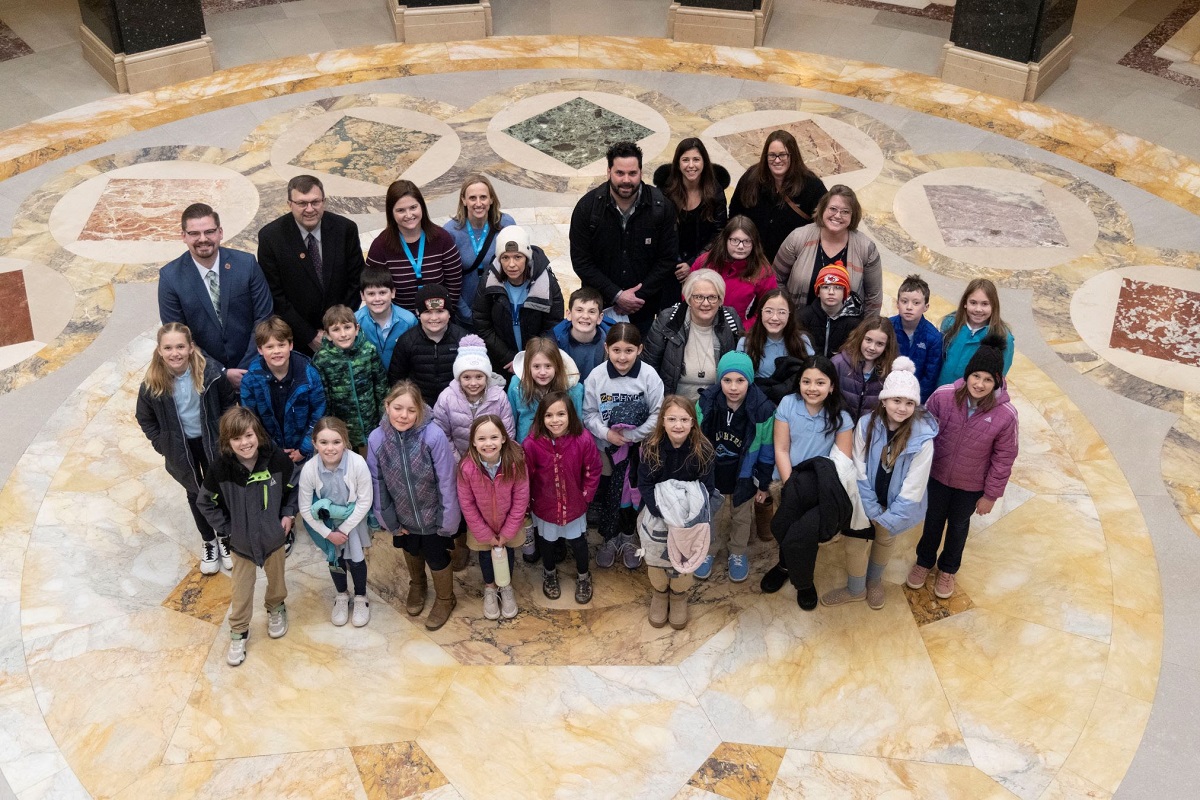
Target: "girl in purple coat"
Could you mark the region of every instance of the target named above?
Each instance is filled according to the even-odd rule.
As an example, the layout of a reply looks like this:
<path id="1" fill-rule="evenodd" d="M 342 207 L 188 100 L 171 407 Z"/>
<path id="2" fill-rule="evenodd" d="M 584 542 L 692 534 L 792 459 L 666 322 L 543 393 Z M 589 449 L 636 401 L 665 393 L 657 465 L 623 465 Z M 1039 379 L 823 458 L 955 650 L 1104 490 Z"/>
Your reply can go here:
<path id="1" fill-rule="evenodd" d="M 523 442 L 530 483 L 530 506 L 533 518 L 543 540 L 552 544 L 560 538 L 568 543 L 575 558 L 577 573 L 575 600 L 582 605 L 590 602 L 592 595 L 586 534 L 588 506 L 596 494 L 601 474 L 601 458 L 593 437 L 584 429 L 574 403 L 566 392 L 549 392 L 541 399 L 529 436 Z M 548 599 L 558 599 L 561 595 L 557 572 L 557 547 L 541 547 L 543 562 L 543 591 Z"/>
<path id="2" fill-rule="evenodd" d="M 894 327 L 888 319 L 876 316 L 865 319 L 849 336 L 840 351 L 831 359 L 838 373 L 839 384 L 845 407 L 855 422 L 875 410 L 884 381 L 897 354 L 897 345 Z"/>
<path id="3" fill-rule="evenodd" d="M 939 432 L 934 441 L 934 456 L 928 490 L 928 506 L 922 536 L 916 549 L 917 559 L 907 578 L 908 587 L 921 589 L 936 561 L 939 570 L 933 593 L 940 599 L 949 599 L 953 594 L 972 513 L 987 515 L 1004 492 L 1018 451 L 1018 416 L 1003 383 L 1005 338 L 996 334 L 985 339 L 968 363 L 960 380 L 939 387 L 929 398 L 926 410 L 938 420 Z M 939 558 L 938 547 L 945 527 L 945 541 Z"/>
<path id="4" fill-rule="evenodd" d="M 474 420 L 489 414 L 498 416 L 509 437 L 514 436 L 514 418 L 503 384 L 497 375 L 494 382 L 491 366 L 483 339 L 471 333 L 460 340 L 453 366 L 454 381 L 441 392 L 433 408 L 433 420 L 454 446 L 457 456 L 461 459 L 466 453 L 470 444 L 469 433 Z"/>

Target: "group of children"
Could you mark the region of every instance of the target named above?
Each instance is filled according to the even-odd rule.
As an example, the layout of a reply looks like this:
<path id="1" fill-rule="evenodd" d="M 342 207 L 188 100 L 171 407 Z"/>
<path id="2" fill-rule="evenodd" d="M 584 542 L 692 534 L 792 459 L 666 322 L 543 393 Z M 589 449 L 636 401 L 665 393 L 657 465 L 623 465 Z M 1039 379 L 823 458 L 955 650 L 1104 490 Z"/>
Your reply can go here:
<path id="1" fill-rule="evenodd" d="M 542 590 L 551 601 L 561 597 L 558 563 L 574 558 L 576 603 L 587 604 L 594 595 L 587 535 L 590 509 L 603 540 L 594 560 L 600 568 L 649 566 L 651 625 L 686 626 L 690 580 L 711 576 L 716 554 L 727 547 L 730 580 L 747 580 L 750 531 L 770 525 L 780 546 L 780 562 L 762 578 L 763 591 L 776 591 L 790 578 L 802 608 L 816 607 L 812 576 L 818 542 L 841 532 L 846 536 L 850 574 L 846 588 L 825 595 L 827 605 L 865 598 L 876 608 L 883 604 L 880 580 L 893 536 L 925 518 L 925 531 L 908 584 L 921 586 L 937 559 L 939 597 L 951 596 L 971 513 L 985 513 L 1002 493 L 1016 450 L 1016 417 L 1002 384 L 1012 353 L 994 285 L 974 281 L 939 333 L 925 318 L 929 287 L 915 275 L 901 285 L 897 317 L 845 326 L 855 310 L 848 279 L 828 266 L 817 277 L 820 327 L 801 328 L 786 292 L 769 292 L 746 339 L 719 359 L 717 380 L 695 403 L 664 393 L 662 379 L 641 360 L 641 335 L 634 325 L 604 318 L 600 293 L 586 286 L 571 295 L 566 318 L 549 336 L 531 338 L 513 361 L 509 384 L 493 373 L 484 341 L 450 323 L 445 290 L 434 284 L 419 289 L 415 316 L 393 304 L 391 277 L 384 269 L 364 271 L 361 309 L 333 306 L 324 317 L 325 338 L 311 361 L 292 349 L 292 332 L 278 316 L 260 323 L 254 334 L 260 356 L 241 380 L 240 395 L 207 363 L 184 325 L 163 325 L 138 399 L 137 420 L 184 491 L 203 541 L 201 573 L 232 572 L 230 665 L 244 661 L 257 567 L 267 574 L 268 634 L 276 639 L 288 631 L 283 561 L 293 546 L 295 513 L 326 558 L 335 590 L 332 623 L 368 625 L 366 552 L 374 529 L 387 531 L 404 556 L 410 579 L 405 609 L 413 617 L 425 612 L 430 581 L 435 598 L 424 623 L 432 631 L 446 624 L 457 602 L 453 581 L 455 559 L 477 551 L 486 619 L 513 618 L 519 613 L 511 582 L 515 548 L 542 565 Z M 714 509 L 729 508 L 728 535 L 714 535 Z M 770 524 L 771 484 L 783 480 L 780 512 Z M 948 523 L 941 559 L 936 550 Z"/>

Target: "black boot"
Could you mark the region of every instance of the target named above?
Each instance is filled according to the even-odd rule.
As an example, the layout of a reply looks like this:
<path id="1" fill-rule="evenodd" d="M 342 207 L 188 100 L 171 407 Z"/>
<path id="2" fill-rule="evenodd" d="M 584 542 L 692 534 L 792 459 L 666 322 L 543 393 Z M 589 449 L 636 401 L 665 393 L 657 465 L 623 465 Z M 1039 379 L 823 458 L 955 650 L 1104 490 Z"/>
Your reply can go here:
<path id="1" fill-rule="evenodd" d="M 760 589 L 765 593 L 777 593 L 788 580 L 788 572 L 781 561 L 766 572 L 760 582 Z"/>

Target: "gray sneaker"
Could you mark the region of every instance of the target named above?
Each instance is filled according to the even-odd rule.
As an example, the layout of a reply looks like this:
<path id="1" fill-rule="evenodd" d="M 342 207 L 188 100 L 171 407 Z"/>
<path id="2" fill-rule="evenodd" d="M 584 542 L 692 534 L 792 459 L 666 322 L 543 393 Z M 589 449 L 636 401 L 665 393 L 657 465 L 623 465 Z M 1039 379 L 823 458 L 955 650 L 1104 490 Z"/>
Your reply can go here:
<path id="1" fill-rule="evenodd" d="M 632 534 L 621 534 L 619 537 L 620 543 L 619 548 L 621 553 L 623 565 L 630 570 L 634 570 L 641 566 L 642 562 L 642 556 L 638 554 L 638 544 Z"/>
<path id="2" fill-rule="evenodd" d="M 491 620 L 496 620 L 500 618 L 500 611 L 498 599 L 498 590 L 493 587 L 485 587 L 483 591 L 483 612 L 486 619 Z"/>
<path id="3" fill-rule="evenodd" d="M 282 603 L 273 610 L 269 612 L 268 621 L 268 634 L 271 638 L 276 639 L 283 637 L 288 631 L 288 619 L 286 607 Z"/>
<path id="4" fill-rule="evenodd" d="M 509 585 L 500 588 L 499 592 L 501 604 L 501 615 L 506 619 L 512 619 L 516 617 L 519 610 L 515 598 L 513 587 Z"/>
<path id="5" fill-rule="evenodd" d="M 247 637 L 241 637 L 239 638 L 231 638 L 230 644 L 227 653 L 227 664 L 231 666 L 235 667 L 244 662 L 246 654 Z"/>
<path id="6" fill-rule="evenodd" d="M 612 567 L 616 560 L 620 542 L 620 536 L 615 536 L 604 541 L 596 553 L 596 563 L 598 567 L 607 569 Z"/>

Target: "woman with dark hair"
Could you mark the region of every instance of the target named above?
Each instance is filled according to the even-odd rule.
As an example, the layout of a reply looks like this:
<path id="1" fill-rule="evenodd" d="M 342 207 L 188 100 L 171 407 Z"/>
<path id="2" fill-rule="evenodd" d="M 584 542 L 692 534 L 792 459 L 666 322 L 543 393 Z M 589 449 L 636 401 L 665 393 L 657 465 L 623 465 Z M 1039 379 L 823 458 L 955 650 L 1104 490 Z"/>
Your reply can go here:
<path id="1" fill-rule="evenodd" d="M 715 271 L 724 279 L 726 287 L 725 304 L 733 308 L 738 315 L 744 329 L 749 330 L 758 315 L 760 297 L 777 288 L 776 277 L 762 250 L 756 226 L 748 217 L 740 215 L 732 218 L 714 241 L 712 249 L 701 254 L 690 269 L 694 271 L 707 267 Z"/>
<path id="2" fill-rule="evenodd" d="M 453 309 L 457 304 L 462 284 L 462 263 L 454 238 L 443 228 L 433 223 L 429 216 L 425 200 L 419 188 L 410 180 L 397 180 L 389 186 L 386 196 L 386 227 L 371 244 L 366 261 L 368 265 L 385 267 L 391 273 L 395 290 L 395 304 L 415 313 L 417 291 L 424 285 L 437 284 L 444 286 L 449 297 L 449 308 Z"/>
<path id="3" fill-rule="evenodd" d="M 822 180 L 806 167 L 794 136 L 785 130 L 774 130 L 766 139 L 759 162 L 747 170 L 739 180 L 730 205 L 730 215 L 747 215 L 758 227 L 766 257 L 773 261 L 783 241 L 793 230 L 812 222 L 817 204 L 827 190 Z"/>
<path id="4" fill-rule="evenodd" d="M 724 191 L 730 185 L 730 175 L 724 167 L 712 163 L 705 145 L 699 138 L 689 137 L 681 140 L 670 163 L 659 166 L 654 173 L 654 183 L 675 206 L 678 237 L 678 261 L 675 272 L 676 280 L 682 284 L 696 258 L 710 247 L 715 237 L 723 228 L 729 215 Z M 669 286 L 664 295 L 671 294 L 665 305 L 677 303 L 680 286 Z"/>
<path id="5" fill-rule="evenodd" d="M 779 285 L 786 287 L 798 308 L 803 308 L 816 299 L 816 279 L 822 268 L 839 263 L 849 274 L 851 291 L 863 301 L 863 317 L 878 316 L 882 303 L 882 269 L 880 256 L 873 240 L 857 230 L 862 214 L 861 206 L 853 190 L 838 183 L 818 203 L 814 222 L 792 231 L 783 242 L 774 259 L 774 268 Z"/>

